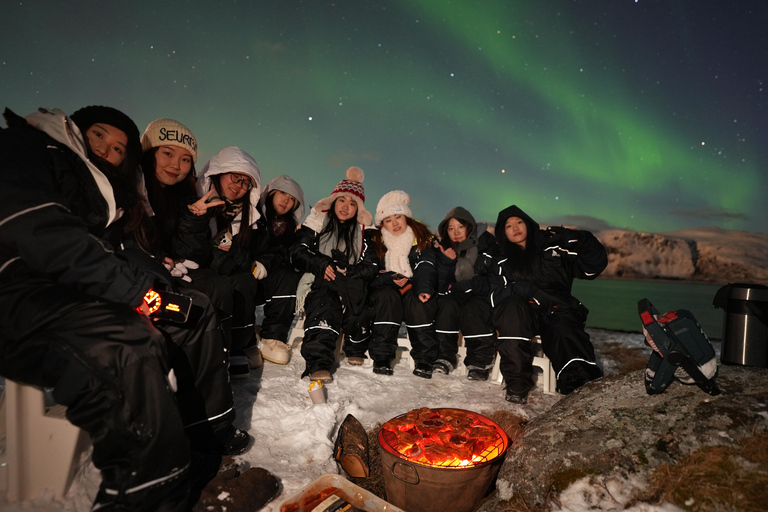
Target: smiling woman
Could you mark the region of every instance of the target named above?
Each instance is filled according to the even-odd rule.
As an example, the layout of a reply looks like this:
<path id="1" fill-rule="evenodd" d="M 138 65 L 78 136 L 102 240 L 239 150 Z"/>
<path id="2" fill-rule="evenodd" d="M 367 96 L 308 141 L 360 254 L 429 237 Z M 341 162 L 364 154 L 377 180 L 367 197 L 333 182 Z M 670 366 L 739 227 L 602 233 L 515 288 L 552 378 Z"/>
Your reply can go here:
<path id="1" fill-rule="evenodd" d="M 92 151 L 101 158 L 116 166 L 120 165 L 124 161 L 128 140 L 126 134 L 116 127 L 106 124 L 95 124 L 86 130 L 85 134 L 89 145 Z"/>
<path id="2" fill-rule="evenodd" d="M 184 181 L 191 171 L 193 163 L 192 155 L 185 149 L 173 146 L 161 146 L 155 150 L 155 177 L 161 186 L 172 186 Z"/>

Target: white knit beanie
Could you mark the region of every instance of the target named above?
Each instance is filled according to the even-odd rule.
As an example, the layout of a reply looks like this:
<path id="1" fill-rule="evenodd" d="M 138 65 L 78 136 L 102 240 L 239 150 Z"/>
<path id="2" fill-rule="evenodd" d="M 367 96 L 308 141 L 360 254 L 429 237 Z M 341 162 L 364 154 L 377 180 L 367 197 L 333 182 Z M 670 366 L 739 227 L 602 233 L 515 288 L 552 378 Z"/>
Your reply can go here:
<path id="1" fill-rule="evenodd" d="M 380 226 L 384 219 L 390 216 L 399 214 L 410 218 L 414 218 L 409 206 L 410 202 L 410 198 L 408 194 L 401 190 L 395 190 L 387 193 L 379 200 L 375 213 L 375 225 Z"/>
<path id="2" fill-rule="evenodd" d="M 186 126 L 175 120 L 166 118 L 161 118 L 150 123 L 147 127 L 141 139 L 142 151 L 161 146 L 176 146 L 188 150 L 192 156 L 194 164 L 197 160 L 197 143 L 195 138 L 191 131 Z"/>

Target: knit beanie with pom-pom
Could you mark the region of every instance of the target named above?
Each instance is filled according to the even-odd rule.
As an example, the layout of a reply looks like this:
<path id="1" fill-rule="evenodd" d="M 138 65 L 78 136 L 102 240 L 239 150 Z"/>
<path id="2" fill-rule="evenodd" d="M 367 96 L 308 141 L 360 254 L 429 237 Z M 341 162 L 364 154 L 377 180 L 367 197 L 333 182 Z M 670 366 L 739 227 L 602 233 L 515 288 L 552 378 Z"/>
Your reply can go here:
<path id="1" fill-rule="evenodd" d="M 362 184 L 364 177 L 363 170 L 356 166 L 352 166 L 347 169 L 345 178 L 338 183 L 329 197 L 322 199 L 315 204 L 314 209 L 318 212 L 327 212 L 335 199 L 343 195 L 351 196 L 356 199 L 358 208 L 357 215 L 357 221 L 364 226 L 370 226 L 372 222 L 372 216 L 365 208 L 365 195 L 364 188 Z"/>

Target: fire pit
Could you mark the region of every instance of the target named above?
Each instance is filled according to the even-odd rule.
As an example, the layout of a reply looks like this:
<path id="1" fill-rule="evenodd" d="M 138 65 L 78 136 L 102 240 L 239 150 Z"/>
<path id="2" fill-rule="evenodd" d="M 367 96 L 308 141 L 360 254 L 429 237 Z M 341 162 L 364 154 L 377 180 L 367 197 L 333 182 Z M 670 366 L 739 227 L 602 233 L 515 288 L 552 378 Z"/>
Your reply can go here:
<path id="1" fill-rule="evenodd" d="M 507 435 L 497 424 L 482 415 L 466 410 L 443 408 L 437 409 L 421 408 L 391 419 L 384 424 L 378 435 L 379 448 L 383 469 L 383 476 L 388 502 L 410 512 L 431 512 L 436 511 L 468 512 L 473 510 L 490 489 L 503 461 L 509 442 Z"/>

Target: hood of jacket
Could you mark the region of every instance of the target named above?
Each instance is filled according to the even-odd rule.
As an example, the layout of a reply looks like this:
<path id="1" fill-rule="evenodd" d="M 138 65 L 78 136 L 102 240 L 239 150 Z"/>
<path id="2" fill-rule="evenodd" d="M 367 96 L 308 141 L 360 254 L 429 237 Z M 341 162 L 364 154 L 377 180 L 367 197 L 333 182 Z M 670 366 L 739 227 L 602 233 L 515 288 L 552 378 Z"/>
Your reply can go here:
<path id="1" fill-rule="evenodd" d="M 228 173 L 248 174 L 254 181 L 254 185 L 249 194 L 250 207 L 249 218 L 252 227 L 261 216 L 258 210 L 258 205 L 261 192 L 261 179 L 260 170 L 255 159 L 238 147 L 232 146 L 224 149 L 210 159 L 203 167 L 197 182 L 198 192 L 201 196 L 208 192 L 212 186 L 212 176 Z M 234 226 L 239 226 L 240 214 L 232 221 L 233 229 L 238 229 Z"/>
<path id="2" fill-rule="evenodd" d="M 35 112 L 25 117 L 29 125 L 45 133 L 57 141 L 65 145 L 81 158 L 89 170 L 106 202 L 107 208 L 107 225 L 111 224 L 121 216 L 122 212 L 117 209 L 113 190 L 108 178 L 88 159 L 87 148 L 82 135 L 76 124 L 70 120 L 61 109 L 48 109 L 40 108 Z"/>
<path id="3" fill-rule="evenodd" d="M 447 233 L 448 224 L 451 218 L 455 218 L 467 222 L 470 226 L 470 231 L 467 236 L 467 239 L 459 244 L 459 248 L 463 250 L 473 246 L 477 246 L 478 244 L 477 224 L 474 218 L 470 212 L 464 208 L 459 206 L 452 209 L 448 212 L 438 226 L 438 233 L 442 241 L 448 238 Z"/>
<path id="4" fill-rule="evenodd" d="M 294 215 L 297 225 L 301 225 L 305 214 L 305 203 L 303 191 L 299 184 L 289 176 L 285 175 L 281 175 L 271 180 L 264 188 L 261 194 L 259 205 L 259 209 L 262 214 L 266 216 L 266 208 L 265 203 L 267 198 L 272 191 L 277 190 L 291 195 L 297 200 L 298 206 L 294 211 Z"/>
<path id="5" fill-rule="evenodd" d="M 507 238 L 505 232 L 505 225 L 507 220 L 511 217 L 519 217 L 525 222 L 527 229 L 527 237 L 526 244 L 534 244 L 535 248 L 542 242 L 538 223 L 516 205 L 512 205 L 499 212 L 495 228 L 495 234 L 497 242 L 499 246 L 506 255 L 508 253 L 507 248 L 512 244 Z"/>

